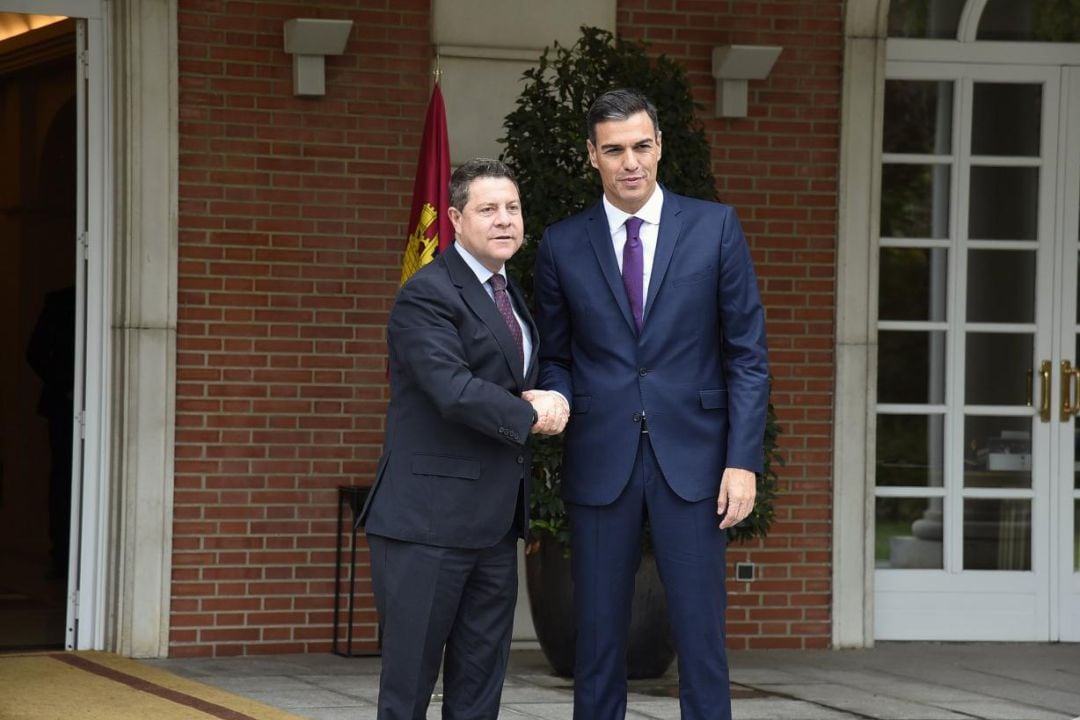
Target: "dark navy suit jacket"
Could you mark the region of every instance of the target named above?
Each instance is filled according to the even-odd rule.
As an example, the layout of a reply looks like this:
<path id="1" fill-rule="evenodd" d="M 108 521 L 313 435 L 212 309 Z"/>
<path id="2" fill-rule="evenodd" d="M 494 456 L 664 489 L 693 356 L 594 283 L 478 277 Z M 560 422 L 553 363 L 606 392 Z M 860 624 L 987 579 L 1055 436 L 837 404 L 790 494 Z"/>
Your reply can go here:
<path id="1" fill-rule="evenodd" d="M 747 243 L 734 210 L 726 205 L 679 196 L 665 189 L 656 250 L 645 304 L 643 330 L 638 334 L 627 300 L 602 203 L 548 228 L 538 250 L 534 282 L 537 323 L 542 337 L 540 387 L 561 391 L 571 402 L 571 418 L 566 431 L 563 472 L 563 497 L 568 501 L 592 506 L 614 502 L 628 482 L 635 459 L 643 412 L 655 453 L 671 489 L 688 502 L 717 496 L 724 467 L 762 470 L 762 445 L 769 386 L 764 316 Z"/>
<path id="2" fill-rule="evenodd" d="M 528 507 L 529 458 L 526 446 L 533 417 L 533 407 L 519 395 L 536 384 L 538 334 L 518 288 L 510 283 L 510 293 L 533 338 L 533 354 L 526 377 L 518 351 L 497 306 L 455 248 L 450 248 L 414 275 L 397 294 L 388 325 L 391 398 L 386 423 L 384 447 L 375 482 L 361 517 L 367 532 L 400 540 L 456 548 L 483 548 L 493 546 L 506 536 L 514 518 L 519 489 L 523 486 L 525 514 Z"/>

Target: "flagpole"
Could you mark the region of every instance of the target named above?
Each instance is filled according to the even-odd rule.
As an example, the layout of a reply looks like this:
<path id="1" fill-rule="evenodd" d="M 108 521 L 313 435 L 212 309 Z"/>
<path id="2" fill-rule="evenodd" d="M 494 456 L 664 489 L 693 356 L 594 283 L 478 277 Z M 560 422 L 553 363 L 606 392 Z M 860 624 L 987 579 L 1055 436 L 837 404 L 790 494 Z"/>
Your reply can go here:
<path id="1" fill-rule="evenodd" d="M 439 53 L 436 53 L 435 62 L 435 66 L 432 72 L 434 79 L 434 83 L 438 86 L 440 83 L 442 73 L 441 66 L 441 57 Z"/>

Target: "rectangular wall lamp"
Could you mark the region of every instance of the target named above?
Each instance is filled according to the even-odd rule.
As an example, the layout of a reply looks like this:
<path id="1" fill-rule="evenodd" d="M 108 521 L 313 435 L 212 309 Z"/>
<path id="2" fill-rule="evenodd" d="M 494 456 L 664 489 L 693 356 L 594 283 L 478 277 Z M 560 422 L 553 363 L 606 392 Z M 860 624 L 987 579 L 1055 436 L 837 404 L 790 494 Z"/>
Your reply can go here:
<path id="1" fill-rule="evenodd" d="M 748 81 L 762 79 L 768 76 L 782 49 L 777 46 L 728 45 L 714 48 L 712 60 L 712 75 L 717 80 L 716 114 L 721 117 L 743 117 L 747 116 L 748 94 Z"/>

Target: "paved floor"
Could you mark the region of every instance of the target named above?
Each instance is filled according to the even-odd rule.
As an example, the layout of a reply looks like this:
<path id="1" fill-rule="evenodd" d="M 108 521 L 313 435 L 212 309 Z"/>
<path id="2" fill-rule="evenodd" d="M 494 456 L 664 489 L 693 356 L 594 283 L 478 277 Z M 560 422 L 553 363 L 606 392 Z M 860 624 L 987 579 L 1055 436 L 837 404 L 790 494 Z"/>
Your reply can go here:
<path id="1" fill-rule="evenodd" d="M 992 644 L 882 643 L 870 650 L 840 651 L 745 651 L 731 653 L 734 720 L 838 720 L 875 718 L 885 720 L 1080 720 L 1080 644 Z M 146 663 L 252 698 L 313 720 L 374 720 L 379 667 L 378 658 L 344 658 L 327 654 L 209 659 L 151 660 Z M 537 718 L 559 720 L 572 718 L 572 681 L 552 675 L 539 651 L 515 650 L 504 689 L 500 720 Z M 632 682 L 627 717 L 678 720 L 677 682 L 673 671 L 660 680 Z M 437 695 L 428 717 L 439 718 Z"/>

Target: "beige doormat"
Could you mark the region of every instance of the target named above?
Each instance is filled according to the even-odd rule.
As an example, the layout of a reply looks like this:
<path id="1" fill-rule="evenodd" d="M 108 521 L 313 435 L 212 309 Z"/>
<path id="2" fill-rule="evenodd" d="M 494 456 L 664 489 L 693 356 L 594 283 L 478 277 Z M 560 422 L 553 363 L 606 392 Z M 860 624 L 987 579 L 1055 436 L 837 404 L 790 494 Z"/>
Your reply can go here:
<path id="1" fill-rule="evenodd" d="M 98 652 L 54 652 L 50 653 L 0 655 L 0 718 L 7 720 L 218 720 L 303 720 L 297 716 L 246 698 L 108 653 Z"/>

